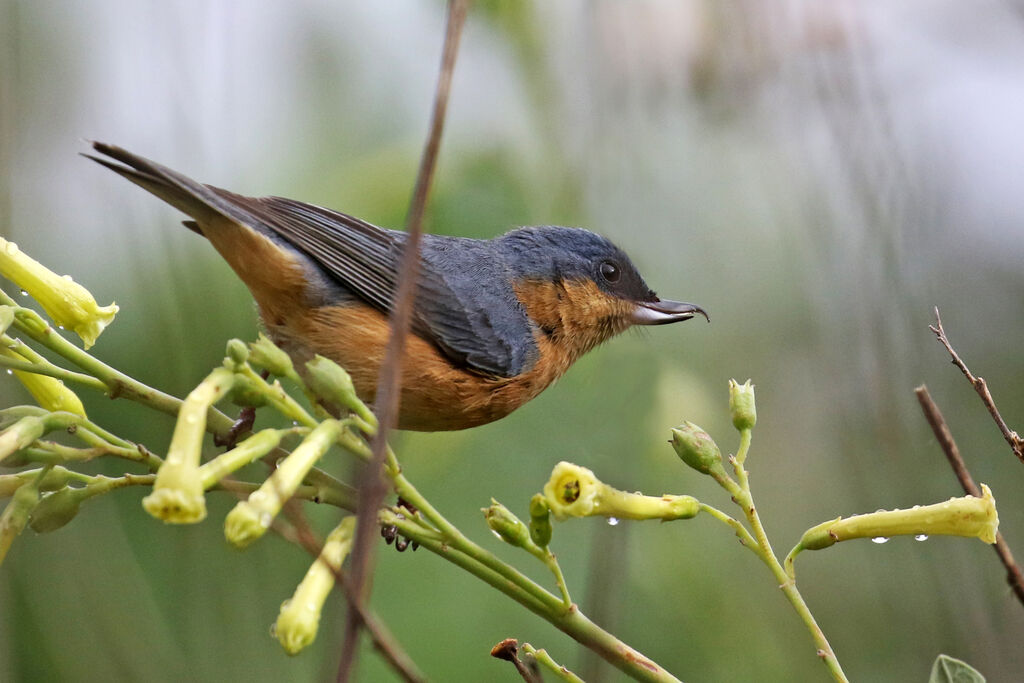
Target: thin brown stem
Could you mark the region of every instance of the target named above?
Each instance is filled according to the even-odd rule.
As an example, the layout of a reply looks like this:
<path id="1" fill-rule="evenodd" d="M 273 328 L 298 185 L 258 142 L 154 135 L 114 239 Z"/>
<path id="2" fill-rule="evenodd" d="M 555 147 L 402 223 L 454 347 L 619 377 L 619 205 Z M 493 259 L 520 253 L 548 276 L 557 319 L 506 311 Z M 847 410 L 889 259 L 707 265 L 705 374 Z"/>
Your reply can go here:
<path id="1" fill-rule="evenodd" d="M 925 416 L 959 482 L 967 494 L 981 498 L 981 492 L 970 474 L 941 412 L 931 397 L 926 386 L 922 385 L 914 390 Z M 1007 580 L 1018 599 L 1024 605 L 1024 577 L 1001 533 L 996 534 L 995 550 L 1007 571 Z"/>
<path id="2" fill-rule="evenodd" d="M 1010 429 L 1002 417 L 988 388 L 987 383 L 983 378 L 973 375 L 950 343 L 942 325 L 941 319 L 937 306 L 934 310 L 936 318 L 936 324 L 928 327 L 935 334 L 939 342 L 944 346 L 951 357 L 953 364 L 957 366 L 972 385 L 995 422 L 1004 438 L 1010 446 L 1015 456 L 1024 464 L 1024 440 L 1014 431 Z"/>
<path id="3" fill-rule="evenodd" d="M 401 361 L 408 332 L 418 277 L 423 214 L 432 180 L 443 130 L 455 60 L 468 7 L 468 0 L 450 0 L 440 72 L 435 92 L 430 128 L 420 165 L 406 223 L 407 236 L 401 257 L 399 279 L 392 312 L 391 332 L 377 385 L 375 412 L 380 425 L 372 443 L 373 458 L 364 469 L 360 487 L 359 513 L 351 563 L 351 576 L 353 608 L 348 613 L 337 679 L 341 683 L 349 680 L 355 662 L 360 624 L 359 609 L 368 598 L 377 532 L 377 513 L 388 490 L 383 475 L 389 432 L 397 423 L 401 378 Z"/>

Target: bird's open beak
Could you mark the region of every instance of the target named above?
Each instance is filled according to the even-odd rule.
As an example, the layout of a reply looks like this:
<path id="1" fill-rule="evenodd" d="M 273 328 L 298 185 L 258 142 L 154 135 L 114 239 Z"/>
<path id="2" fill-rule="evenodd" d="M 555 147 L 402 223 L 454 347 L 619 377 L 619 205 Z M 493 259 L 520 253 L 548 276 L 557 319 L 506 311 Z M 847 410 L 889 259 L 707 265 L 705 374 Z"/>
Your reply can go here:
<path id="1" fill-rule="evenodd" d="M 632 318 L 632 323 L 640 325 L 659 325 L 688 320 L 698 314 L 702 315 L 710 322 L 708 314 L 700 307 L 694 304 L 665 300 L 659 300 L 651 302 L 637 302 Z"/>

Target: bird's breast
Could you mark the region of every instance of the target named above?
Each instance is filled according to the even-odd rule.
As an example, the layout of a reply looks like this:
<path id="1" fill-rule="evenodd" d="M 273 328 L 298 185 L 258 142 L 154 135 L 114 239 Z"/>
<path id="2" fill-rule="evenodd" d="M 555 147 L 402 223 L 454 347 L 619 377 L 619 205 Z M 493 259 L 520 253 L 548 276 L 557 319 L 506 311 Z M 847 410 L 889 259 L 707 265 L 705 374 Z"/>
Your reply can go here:
<path id="1" fill-rule="evenodd" d="M 568 368 L 574 358 L 545 335 L 539 332 L 536 339 L 539 351 L 537 359 L 527 370 L 512 378 L 485 376 L 456 366 L 431 343 L 414 334 L 407 336 L 402 365 L 402 384 L 398 428 L 427 431 L 457 430 L 485 424 L 503 417 L 538 395 Z M 360 398 L 369 403 L 373 402 L 390 329 L 388 317 L 367 305 L 354 304 L 306 309 L 297 306 L 286 318 L 264 319 L 271 337 L 291 355 L 300 371 L 303 363 L 317 353 L 329 358 L 348 370 Z"/>

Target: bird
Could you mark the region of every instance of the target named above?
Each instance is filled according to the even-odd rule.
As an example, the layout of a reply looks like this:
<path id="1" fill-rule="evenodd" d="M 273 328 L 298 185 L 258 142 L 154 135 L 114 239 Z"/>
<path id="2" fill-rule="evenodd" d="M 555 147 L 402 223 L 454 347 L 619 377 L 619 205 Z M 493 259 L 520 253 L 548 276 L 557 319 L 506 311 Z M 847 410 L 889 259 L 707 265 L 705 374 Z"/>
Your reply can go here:
<path id="1" fill-rule="evenodd" d="M 634 325 L 663 325 L 709 315 L 698 305 L 658 298 L 626 254 L 607 239 L 583 228 L 542 226 L 518 228 L 490 240 L 423 234 L 411 327 L 401 364 L 398 429 L 420 431 L 444 431 L 470 428 L 499 420 L 537 396 L 591 349 Z M 378 227 L 354 216 L 282 197 L 248 197 L 202 183 L 114 145 L 92 141 L 93 154 L 82 154 L 128 179 L 190 217 L 183 225 L 207 239 L 248 287 L 269 337 L 290 356 L 298 369 L 318 354 L 345 367 L 361 400 L 372 404 L 390 330 L 389 318 L 399 276 L 399 261 L 407 233 Z"/>

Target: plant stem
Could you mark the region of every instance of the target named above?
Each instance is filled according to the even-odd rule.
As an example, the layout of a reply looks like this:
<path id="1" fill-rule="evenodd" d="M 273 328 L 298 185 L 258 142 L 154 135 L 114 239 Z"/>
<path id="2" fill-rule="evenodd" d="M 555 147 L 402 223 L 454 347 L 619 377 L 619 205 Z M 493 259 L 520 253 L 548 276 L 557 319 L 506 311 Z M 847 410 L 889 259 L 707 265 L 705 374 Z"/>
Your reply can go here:
<path id="1" fill-rule="evenodd" d="M 736 456 L 730 459 L 736 472 L 741 493 L 736 499 L 737 504 L 741 507 L 752 529 L 760 550 L 759 556 L 772 572 L 784 594 L 809 630 L 818 649 L 818 654 L 836 681 L 846 682 L 848 681 L 829 643 L 798 590 L 794 579 L 789 576 L 775 554 L 770 543 L 753 501 L 749 483 L 749 475 L 743 465 L 751 443 L 751 429 L 741 430 L 741 442 Z"/>
<path id="2" fill-rule="evenodd" d="M 659 683 L 678 682 L 676 678 L 650 659 L 595 624 L 574 606 L 566 610 L 558 597 L 548 592 L 484 551 L 495 562 L 518 576 L 520 580 L 509 580 L 508 573 L 485 563 L 482 557 L 463 551 L 457 544 L 447 542 L 430 533 L 424 535 L 423 527 L 414 520 L 399 516 L 390 510 L 383 510 L 380 516 L 381 523 L 395 525 L 402 533 L 432 552 L 460 567 L 494 587 L 561 630 L 636 680 Z M 526 583 L 536 587 L 536 591 L 526 589 Z M 545 598 L 540 600 L 537 591 Z"/>

